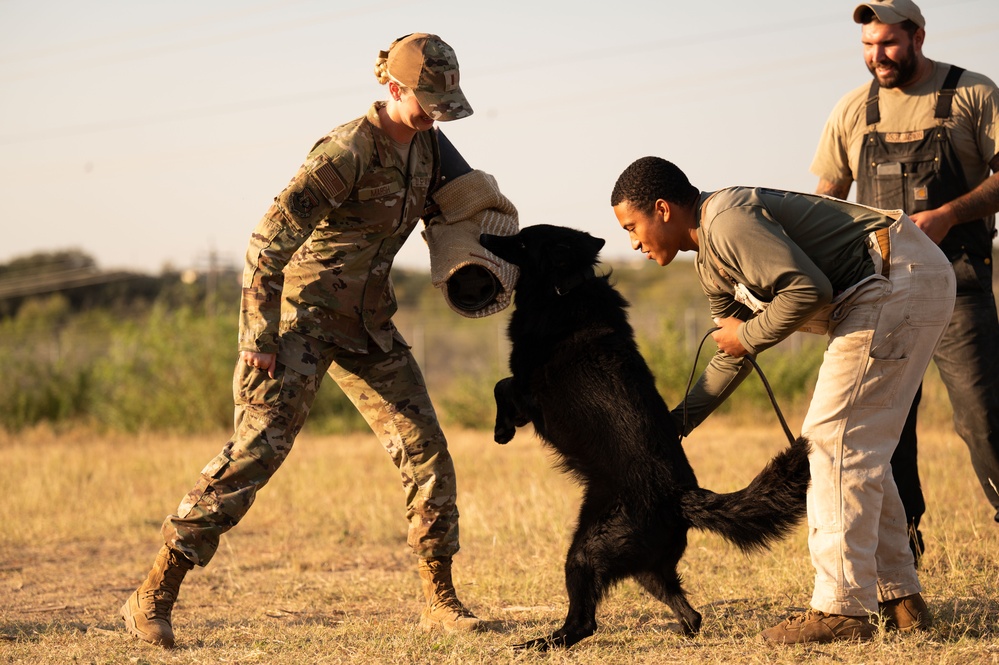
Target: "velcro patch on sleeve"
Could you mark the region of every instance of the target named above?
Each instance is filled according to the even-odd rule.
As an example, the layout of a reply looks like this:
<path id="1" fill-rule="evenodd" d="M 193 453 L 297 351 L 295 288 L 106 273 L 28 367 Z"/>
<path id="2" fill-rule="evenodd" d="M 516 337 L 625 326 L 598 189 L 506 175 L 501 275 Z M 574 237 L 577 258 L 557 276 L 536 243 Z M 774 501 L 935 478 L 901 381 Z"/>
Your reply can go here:
<path id="1" fill-rule="evenodd" d="M 346 182 L 339 173 L 331 161 L 324 161 L 321 165 L 313 171 L 313 175 L 326 196 L 332 201 L 338 202 L 342 201 L 349 189 Z"/>
<path id="2" fill-rule="evenodd" d="M 282 222 L 291 224 L 297 234 L 310 231 L 323 219 L 329 214 L 333 206 L 322 192 L 315 178 L 310 176 L 306 170 L 302 169 L 279 195 L 275 200 L 279 208 L 283 211 Z"/>
<path id="3" fill-rule="evenodd" d="M 306 220 L 310 219 L 311 215 L 319 206 L 319 201 L 317 197 L 308 186 L 302 186 L 302 188 L 291 192 L 288 198 L 288 206 L 292 213 L 301 219 Z"/>

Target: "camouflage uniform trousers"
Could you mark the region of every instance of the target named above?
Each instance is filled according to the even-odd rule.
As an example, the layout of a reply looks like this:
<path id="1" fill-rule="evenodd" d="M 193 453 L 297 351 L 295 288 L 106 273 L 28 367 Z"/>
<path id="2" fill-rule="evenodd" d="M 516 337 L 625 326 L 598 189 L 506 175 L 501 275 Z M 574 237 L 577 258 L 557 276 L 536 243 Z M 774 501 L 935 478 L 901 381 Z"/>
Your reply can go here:
<path id="1" fill-rule="evenodd" d="M 366 420 L 399 469 L 406 496 L 406 516 L 409 523 L 408 544 L 419 557 L 451 556 L 459 549 L 455 470 L 420 370 L 408 347 L 397 338 L 388 353 L 371 343 L 370 354 L 351 353 L 339 347 L 292 331 L 281 335 L 274 380 L 264 372 L 238 361 L 234 376 L 235 424 L 233 437 L 203 470 L 198 482 L 182 501 L 176 514 L 167 517 L 162 526 L 163 541 L 200 566 L 208 564 L 217 549 L 221 535 L 236 525 L 251 506 L 258 490 L 265 485 L 289 453 L 313 403 L 324 374 L 329 373 Z"/>

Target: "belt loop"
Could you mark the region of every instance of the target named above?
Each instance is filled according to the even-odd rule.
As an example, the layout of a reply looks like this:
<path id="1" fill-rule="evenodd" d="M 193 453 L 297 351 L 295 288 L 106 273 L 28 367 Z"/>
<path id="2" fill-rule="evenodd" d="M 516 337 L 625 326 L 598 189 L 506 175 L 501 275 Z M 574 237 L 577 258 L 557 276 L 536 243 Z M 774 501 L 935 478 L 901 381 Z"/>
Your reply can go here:
<path id="1" fill-rule="evenodd" d="M 891 250 L 890 249 L 890 235 L 889 228 L 883 228 L 876 231 L 875 235 L 878 245 L 879 252 L 882 258 L 882 264 L 880 274 L 884 277 L 888 279 L 890 271 Z"/>

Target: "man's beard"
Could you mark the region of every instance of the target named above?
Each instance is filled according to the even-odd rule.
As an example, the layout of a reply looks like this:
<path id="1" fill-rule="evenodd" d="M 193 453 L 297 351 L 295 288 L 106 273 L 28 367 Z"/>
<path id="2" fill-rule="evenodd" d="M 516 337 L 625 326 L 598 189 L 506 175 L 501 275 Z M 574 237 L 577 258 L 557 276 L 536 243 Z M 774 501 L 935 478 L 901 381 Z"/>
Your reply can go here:
<path id="1" fill-rule="evenodd" d="M 914 45 L 910 42 L 909 48 L 904 58 L 898 62 L 885 58 L 880 64 L 888 63 L 894 67 L 887 75 L 879 76 L 876 71 L 877 65 L 868 64 L 868 69 L 878 80 L 881 87 L 890 89 L 906 85 L 914 78 L 917 68 L 917 59 L 915 53 Z"/>

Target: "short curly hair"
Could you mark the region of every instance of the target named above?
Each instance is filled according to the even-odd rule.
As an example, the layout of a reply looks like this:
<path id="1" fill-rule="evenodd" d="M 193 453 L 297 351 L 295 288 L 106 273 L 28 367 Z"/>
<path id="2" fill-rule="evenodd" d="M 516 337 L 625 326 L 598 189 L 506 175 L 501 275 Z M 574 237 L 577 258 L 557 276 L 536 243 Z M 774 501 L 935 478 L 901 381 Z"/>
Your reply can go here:
<path id="1" fill-rule="evenodd" d="M 634 161 L 620 175 L 611 193 L 611 206 L 626 202 L 637 210 L 651 213 L 657 199 L 663 199 L 670 203 L 685 206 L 691 205 L 699 195 L 699 190 L 692 185 L 682 170 L 672 163 L 659 157 L 647 156 Z"/>

